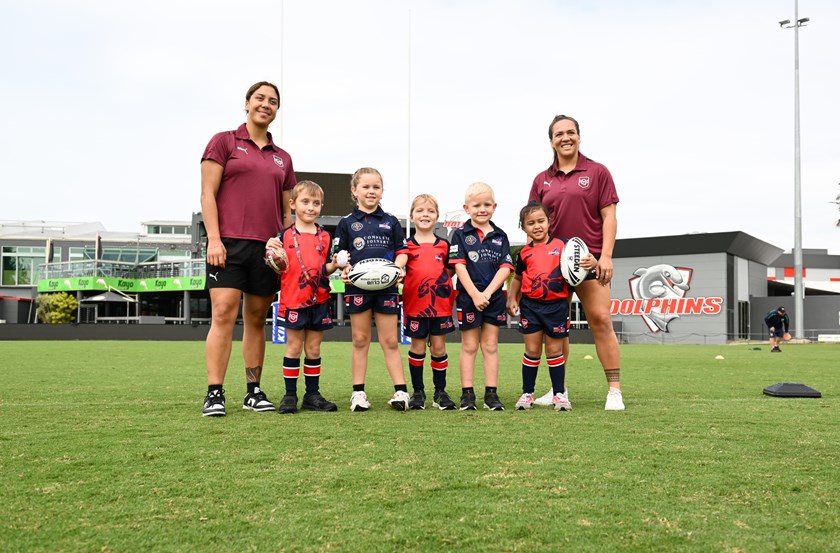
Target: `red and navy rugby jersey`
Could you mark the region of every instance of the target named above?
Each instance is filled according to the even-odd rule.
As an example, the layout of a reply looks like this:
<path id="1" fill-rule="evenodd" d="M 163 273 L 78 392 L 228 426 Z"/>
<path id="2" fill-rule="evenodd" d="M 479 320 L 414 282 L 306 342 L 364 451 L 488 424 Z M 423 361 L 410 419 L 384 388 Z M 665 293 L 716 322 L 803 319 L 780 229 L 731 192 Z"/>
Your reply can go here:
<path id="1" fill-rule="evenodd" d="M 521 292 L 524 296 L 541 301 L 551 301 L 568 297 L 568 289 L 567 284 L 561 273 L 560 266 L 560 260 L 565 242 L 557 238 L 552 238 L 546 243 L 536 243 L 532 242 L 523 247 L 517 257 L 515 273 L 522 278 Z"/>
<path id="2" fill-rule="evenodd" d="M 367 213 L 356 207 L 352 212 L 341 219 L 337 225 L 335 237 L 333 241 L 335 251 L 346 250 L 350 255 L 350 263 L 355 264 L 362 260 L 374 258 L 383 258 L 391 261 L 395 261 L 396 251 L 407 248 L 403 230 L 397 218 L 386 212 L 379 205 L 374 213 Z M 396 283 L 385 290 L 374 292 L 363 290 L 347 283 L 345 290 L 346 295 L 373 294 L 395 294 L 397 287 Z"/>
<path id="3" fill-rule="evenodd" d="M 408 257 L 406 268 L 406 274 L 403 284 L 403 299 L 405 315 L 415 317 L 443 317 L 452 315 L 455 294 L 453 290 L 451 278 L 447 270 L 449 249 L 450 245 L 448 241 L 438 237 L 434 243 L 418 243 L 413 236 L 407 242 L 407 248 L 400 250 L 398 254 L 406 253 Z"/>
<path id="4" fill-rule="evenodd" d="M 288 270 L 281 274 L 280 311 L 284 309 L 297 309 L 327 302 L 330 298 L 330 289 L 328 275 L 324 274 L 325 264 L 331 256 L 330 245 L 331 241 L 329 233 L 318 226 L 316 233 L 301 233 L 293 225 L 283 231 L 280 238 L 289 261 Z"/>
<path id="5" fill-rule="evenodd" d="M 485 235 L 473 226 L 471 221 L 467 221 L 462 228 L 457 229 L 453 234 L 450 248 L 449 261 L 451 265 L 464 264 L 473 283 L 479 291 L 483 291 L 492 281 L 499 269 L 505 267 L 513 270 L 513 264 L 510 254 L 509 240 L 506 234 L 491 221 L 490 224 L 494 229 Z M 459 280 L 456 288 L 460 291 L 466 291 Z M 496 293 L 502 293 L 501 287 Z"/>

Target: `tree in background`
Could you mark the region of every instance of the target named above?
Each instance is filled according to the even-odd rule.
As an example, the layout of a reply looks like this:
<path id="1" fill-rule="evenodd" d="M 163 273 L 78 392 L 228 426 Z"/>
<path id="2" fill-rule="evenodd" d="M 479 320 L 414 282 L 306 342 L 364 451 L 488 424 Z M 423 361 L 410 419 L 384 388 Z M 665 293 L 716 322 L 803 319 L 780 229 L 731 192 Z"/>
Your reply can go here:
<path id="1" fill-rule="evenodd" d="M 76 319 L 74 314 L 79 304 L 75 297 L 65 292 L 59 292 L 51 294 L 39 294 L 36 301 L 38 302 L 37 313 L 38 318 L 42 323 L 49 324 L 63 324 L 75 322 Z"/>

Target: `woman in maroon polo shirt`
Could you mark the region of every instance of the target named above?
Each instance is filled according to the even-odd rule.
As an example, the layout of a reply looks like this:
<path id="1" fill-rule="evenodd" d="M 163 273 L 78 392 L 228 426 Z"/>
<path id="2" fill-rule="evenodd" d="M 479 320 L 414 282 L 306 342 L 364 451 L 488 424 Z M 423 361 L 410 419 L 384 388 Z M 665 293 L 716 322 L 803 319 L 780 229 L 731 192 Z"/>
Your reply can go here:
<path id="1" fill-rule="evenodd" d="M 259 387 L 265 351 L 265 318 L 280 285 L 277 275 L 264 264 L 265 242 L 291 223 L 290 192 L 296 183 L 291 156 L 273 143 L 268 127 L 276 117 L 280 99 L 277 87 L 269 82 L 259 82 L 250 87 L 245 96 L 246 122 L 237 129 L 215 134 L 207 145 L 201 161 L 201 203 L 204 223 L 208 238 L 206 280 L 211 300 L 212 320 L 206 343 L 208 390 L 203 409 L 203 416 L 222 416 L 226 415 L 223 385 L 232 346 L 233 331 L 242 299 L 243 335 L 242 345 L 247 386 L 243 409 L 255 411 L 274 411 L 275 407 Z"/>
<path id="2" fill-rule="evenodd" d="M 605 410 L 625 410 L 620 387 L 620 360 L 619 349 L 610 314 L 610 285 L 613 275 L 612 258 L 617 228 L 616 205 L 619 201 L 611 175 L 605 166 L 589 159 L 579 152 L 580 130 L 577 120 L 565 115 L 557 115 L 549 125 L 549 136 L 554 154 L 552 165 L 534 178 L 528 201 L 540 201 L 551 209 L 551 235 L 563 239 L 578 236 L 586 243 L 590 251 L 598 260 L 597 266 L 587 279 L 574 289 L 582 304 L 595 341 L 596 351 L 605 373 L 609 388 L 605 406 Z M 545 396 L 536 402 L 545 403 Z M 568 360 L 568 350 L 564 354 Z"/>

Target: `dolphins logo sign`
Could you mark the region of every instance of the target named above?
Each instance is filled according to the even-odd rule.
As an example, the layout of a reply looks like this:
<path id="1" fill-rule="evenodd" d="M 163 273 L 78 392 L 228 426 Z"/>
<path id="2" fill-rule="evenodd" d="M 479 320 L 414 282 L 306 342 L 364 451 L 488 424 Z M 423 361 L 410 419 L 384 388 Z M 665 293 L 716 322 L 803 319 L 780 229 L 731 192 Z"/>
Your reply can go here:
<path id="1" fill-rule="evenodd" d="M 669 324 L 682 315 L 717 315 L 722 311 L 723 297 L 686 297 L 693 274 L 693 269 L 673 266 L 668 264 L 659 264 L 644 268 L 638 268 L 629 282 L 632 299 L 623 300 L 611 299 L 611 313 L 623 315 L 640 315 L 647 326 L 654 333 L 669 332 Z"/>

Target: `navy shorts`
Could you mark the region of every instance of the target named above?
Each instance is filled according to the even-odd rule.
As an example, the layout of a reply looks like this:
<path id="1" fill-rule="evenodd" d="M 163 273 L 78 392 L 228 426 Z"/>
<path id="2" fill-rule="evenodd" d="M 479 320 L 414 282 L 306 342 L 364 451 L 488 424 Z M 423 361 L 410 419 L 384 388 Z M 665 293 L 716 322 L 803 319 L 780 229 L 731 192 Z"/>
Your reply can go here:
<path id="1" fill-rule="evenodd" d="M 771 337 L 776 337 L 781 338 L 784 336 L 784 332 L 781 326 L 780 327 L 776 327 L 774 328 L 776 329 L 771 331 L 769 326 L 768 325 L 768 330 L 770 338 Z"/>
<path id="2" fill-rule="evenodd" d="M 524 296 L 520 300 L 520 312 L 519 333 L 528 334 L 539 332 L 543 332 L 549 337 L 558 339 L 569 337 L 569 304 L 565 298 L 547 302 L 537 300 Z"/>
<path id="3" fill-rule="evenodd" d="M 411 338 L 426 338 L 430 336 L 444 335 L 454 331 L 454 324 L 452 316 L 440 317 L 420 317 L 404 316 L 403 330 L 403 334 Z"/>
<path id="4" fill-rule="evenodd" d="M 280 288 L 279 276 L 265 264 L 265 242 L 241 239 L 222 238 L 222 242 L 226 250 L 225 268 L 208 264 L 206 266 L 206 274 L 205 285 L 207 289 L 218 288 L 233 288 L 249 294 L 260 296 L 269 296 L 277 293 Z"/>
<path id="5" fill-rule="evenodd" d="M 329 301 L 321 304 L 295 309 L 286 309 L 278 313 L 278 324 L 288 329 L 297 330 L 311 330 L 322 331 L 331 329 L 333 325 Z"/>
<path id="6" fill-rule="evenodd" d="M 483 324 L 490 324 L 498 326 L 503 326 L 507 323 L 506 310 L 506 301 L 505 294 L 500 292 L 495 293 L 491 298 L 489 305 L 482 311 L 478 311 L 468 293 L 462 291 L 457 296 L 456 301 L 458 322 L 460 330 L 467 330 L 480 327 Z"/>
<path id="7" fill-rule="evenodd" d="M 398 295 L 393 293 L 386 293 L 388 294 L 344 295 L 347 314 L 361 313 L 372 309 L 375 313 L 388 314 L 398 314 L 400 311 Z"/>

